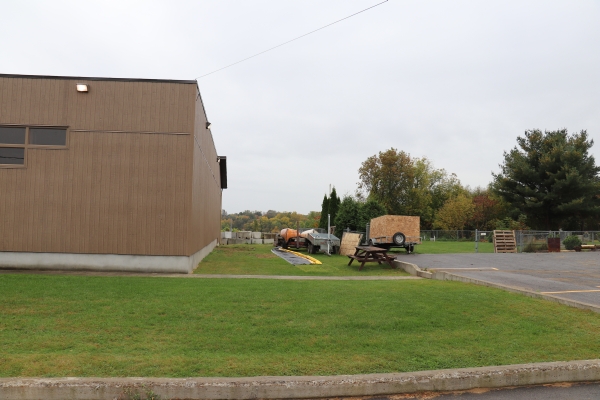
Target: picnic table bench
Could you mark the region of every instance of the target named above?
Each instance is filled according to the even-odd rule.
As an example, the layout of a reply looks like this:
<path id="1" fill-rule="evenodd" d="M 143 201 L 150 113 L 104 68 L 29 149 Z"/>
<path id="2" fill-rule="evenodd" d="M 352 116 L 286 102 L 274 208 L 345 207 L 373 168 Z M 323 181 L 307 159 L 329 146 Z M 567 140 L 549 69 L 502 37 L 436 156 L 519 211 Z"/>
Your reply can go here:
<path id="1" fill-rule="evenodd" d="M 380 265 L 383 261 L 393 268 L 396 266 L 392 262 L 395 258 L 395 257 L 387 255 L 388 249 L 381 248 L 373 246 L 355 246 L 356 252 L 352 255 L 347 255 L 350 259 L 348 266 L 350 266 L 354 260 L 362 263 L 359 268 L 359 272 L 363 268 L 364 264 L 368 262 L 376 262 Z"/>

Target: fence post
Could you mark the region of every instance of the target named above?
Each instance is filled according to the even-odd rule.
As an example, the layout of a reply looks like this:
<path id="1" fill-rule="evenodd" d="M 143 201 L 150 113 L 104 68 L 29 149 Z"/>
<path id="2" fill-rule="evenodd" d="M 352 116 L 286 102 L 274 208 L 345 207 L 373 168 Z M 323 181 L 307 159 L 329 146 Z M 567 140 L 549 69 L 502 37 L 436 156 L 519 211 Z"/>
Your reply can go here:
<path id="1" fill-rule="evenodd" d="M 475 233 L 475 253 L 478 253 L 478 231 L 476 228 Z"/>

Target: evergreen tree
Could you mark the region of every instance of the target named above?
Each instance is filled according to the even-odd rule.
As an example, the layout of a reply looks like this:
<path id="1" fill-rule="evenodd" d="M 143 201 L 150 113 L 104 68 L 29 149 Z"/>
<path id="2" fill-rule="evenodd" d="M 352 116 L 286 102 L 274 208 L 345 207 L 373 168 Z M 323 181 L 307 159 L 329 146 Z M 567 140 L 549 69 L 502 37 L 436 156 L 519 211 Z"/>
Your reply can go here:
<path id="1" fill-rule="evenodd" d="M 588 140 L 586 130 L 569 136 L 567 129 L 542 133 L 540 130 L 530 130 L 525 132 L 525 137 L 517 137 L 518 148 L 514 147 L 510 152 L 504 152 L 504 163 L 500 165 L 502 173 L 494 174 L 493 188 L 501 197 L 518 210 L 526 215 L 529 223 L 533 228 L 556 229 L 561 228 L 570 229 L 563 223 L 574 219 L 580 223 L 585 219 L 600 214 L 600 180 L 599 176 L 600 170 L 595 164 L 594 157 L 587 153 L 593 145 L 593 140 Z"/>
<path id="2" fill-rule="evenodd" d="M 337 211 L 334 225 L 336 226 L 335 234 L 338 238 L 342 238 L 342 232 L 348 228 L 352 231 L 361 230 L 358 226 L 360 204 L 353 198 L 349 196 L 345 196 L 341 202 Z"/>
<path id="3" fill-rule="evenodd" d="M 329 199 L 329 212 L 331 220 L 331 225 L 334 226 L 334 222 L 340 205 L 341 201 L 337 195 L 335 188 L 335 187 L 332 190 L 331 195 Z"/>
<path id="4" fill-rule="evenodd" d="M 327 229 L 327 216 L 329 208 L 329 200 L 326 194 L 324 196 L 322 204 L 321 214 L 318 227 L 323 229 Z"/>
<path id="5" fill-rule="evenodd" d="M 386 214 L 386 210 L 384 206 L 373 198 L 369 198 L 365 203 L 360 204 L 357 225 L 357 231 L 366 231 L 366 224 L 370 223 L 371 219 L 381 216 Z"/>

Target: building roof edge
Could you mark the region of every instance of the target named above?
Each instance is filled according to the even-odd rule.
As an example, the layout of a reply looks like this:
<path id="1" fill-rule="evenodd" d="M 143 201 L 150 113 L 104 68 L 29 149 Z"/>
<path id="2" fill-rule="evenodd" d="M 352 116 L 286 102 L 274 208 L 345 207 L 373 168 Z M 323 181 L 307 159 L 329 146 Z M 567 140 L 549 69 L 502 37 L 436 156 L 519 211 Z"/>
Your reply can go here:
<path id="1" fill-rule="evenodd" d="M 36 79 L 51 79 L 70 80 L 93 81 L 109 81 L 132 82 L 151 82 L 166 83 L 189 84 L 197 84 L 197 80 L 180 80 L 158 79 L 130 78 L 119 78 L 97 77 L 66 76 L 35 75 L 6 74 L 0 73 L 0 78 L 13 78 Z"/>

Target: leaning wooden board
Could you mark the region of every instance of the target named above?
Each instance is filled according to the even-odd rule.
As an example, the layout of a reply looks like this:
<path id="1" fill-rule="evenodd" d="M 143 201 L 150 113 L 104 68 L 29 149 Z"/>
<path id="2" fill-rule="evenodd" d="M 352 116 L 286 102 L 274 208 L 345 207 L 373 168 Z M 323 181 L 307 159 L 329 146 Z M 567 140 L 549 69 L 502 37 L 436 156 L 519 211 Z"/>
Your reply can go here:
<path id="1" fill-rule="evenodd" d="M 362 234 L 343 232 L 339 254 L 348 256 L 354 254 L 357 246 L 359 246 L 362 238 Z"/>
<path id="2" fill-rule="evenodd" d="M 398 232 L 402 232 L 406 237 L 406 242 L 421 243 L 420 232 L 420 216 L 415 216 L 386 215 L 372 219 L 370 223 L 370 237 L 373 238 L 387 236 L 390 243 L 393 235 Z"/>

